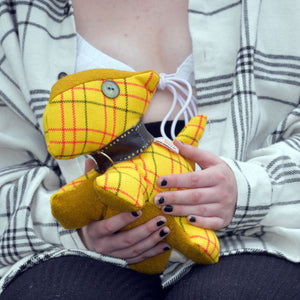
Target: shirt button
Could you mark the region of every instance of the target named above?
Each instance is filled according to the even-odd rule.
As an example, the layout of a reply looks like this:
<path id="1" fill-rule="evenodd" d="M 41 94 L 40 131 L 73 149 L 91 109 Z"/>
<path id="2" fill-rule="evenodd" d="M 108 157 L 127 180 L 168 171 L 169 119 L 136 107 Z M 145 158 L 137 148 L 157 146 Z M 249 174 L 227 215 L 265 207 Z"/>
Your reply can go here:
<path id="1" fill-rule="evenodd" d="M 68 75 L 66 74 L 68 73 L 63 72 L 60 72 L 58 75 L 58 79 L 60 79 Z"/>
<path id="2" fill-rule="evenodd" d="M 64 8 L 64 14 L 68 15 L 70 10 L 70 6 L 69 3 L 67 3 Z"/>

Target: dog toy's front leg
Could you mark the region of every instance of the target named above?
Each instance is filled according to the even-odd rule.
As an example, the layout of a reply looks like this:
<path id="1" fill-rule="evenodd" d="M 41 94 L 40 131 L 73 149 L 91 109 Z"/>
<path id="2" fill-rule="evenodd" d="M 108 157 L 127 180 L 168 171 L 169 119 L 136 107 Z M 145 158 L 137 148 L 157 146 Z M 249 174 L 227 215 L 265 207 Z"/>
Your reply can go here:
<path id="1" fill-rule="evenodd" d="M 133 165 L 125 162 L 112 167 L 103 174 L 96 178 L 94 187 L 101 201 L 109 207 L 121 211 L 135 211 L 141 209 L 145 203 L 145 199 L 147 199 L 149 191 L 147 191 L 147 184 L 143 177 Z"/>

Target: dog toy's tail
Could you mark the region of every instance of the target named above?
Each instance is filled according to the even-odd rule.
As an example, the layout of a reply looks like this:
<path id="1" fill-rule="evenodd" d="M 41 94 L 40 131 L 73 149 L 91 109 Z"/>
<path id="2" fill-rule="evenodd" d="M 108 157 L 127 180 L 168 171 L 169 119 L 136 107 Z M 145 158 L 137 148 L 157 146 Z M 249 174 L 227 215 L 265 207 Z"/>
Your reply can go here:
<path id="1" fill-rule="evenodd" d="M 189 121 L 189 122 L 177 136 L 176 139 L 186 144 L 192 145 L 196 147 L 198 146 L 198 142 L 203 134 L 207 119 L 207 115 L 198 115 L 194 117 Z"/>

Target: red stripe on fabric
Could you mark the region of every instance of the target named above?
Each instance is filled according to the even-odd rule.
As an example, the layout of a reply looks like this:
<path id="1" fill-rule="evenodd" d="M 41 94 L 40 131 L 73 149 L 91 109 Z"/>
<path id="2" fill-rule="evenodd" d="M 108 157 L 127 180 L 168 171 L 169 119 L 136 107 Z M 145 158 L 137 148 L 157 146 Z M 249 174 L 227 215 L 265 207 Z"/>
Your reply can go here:
<path id="1" fill-rule="evenodd" d="M 139 203 L 140 192 L 141 194 L 142 181 L 142 177 L 140 173 L 139 176 L 139 180 L 140 178 L 139 182 L 138 193 L 137 195 L 135 204 L 137 205 L 138 201 Z M 144 196 L 144 193 L 143 194 Z"/>
<path id="2" fill-rule="evenodd" d="M 147 81 L 145 84 L 145 87 L 147 87 L 147 86 L 153 77 L 153 72 L 151 72 Z"/>
<path id="3" fill-rule="evenodd" d="M 73 124 L 73 147 L 72 151 L 71 156 L 73 156 L 75 152 L 76 140 L 76 117 L 75 106 L 75 102 L 74 89 L 70 90 L 72 91 L 72 108 Z"/>
<path id="4" fill-rule="evenodd" d="M 97 133 L 110 135 L 114 138 L 118 137 L 117 136 L 110 133 L 105 132 L 105 131 L 93 129 L 91 128 L 76 128 L 76 131 L 84 131 L 93 132 Z M 58 132 L 62 130 L 61 128 L 49 128 L 48 131 L 54 132 Z M 64 128 L 65 133 L 66 132 L 71 131 L 73 131 L 73 128 Z"/>
<path id="5" fill-rule="evenodd" d="M 49 142 L 50 146 L 52 144 L 60 145 L 73 144 L 73 141 L 51 141 Z M 89 141 L 83 140 L 85 141 L 76 141 L 77 144 L 81 144 L 85 143 L 89 144 L 102 145 L 104 144 L 99 142 L 93 141 Z M 62 156 L 61 154 L 60 156 Z"/>
<path id="6" fill-rule="evenodd" d="M 149 173 L 153 175 L 154 176 L 158 177 L 159 175 L 152 170 L 150 169 L 148 169 L 144 170 L 148 172 L 146 173 Z"/>
<path id="7" fill-rule="evenodd" d="M 214 236 L 214 242 L 210 242 L 214 245 L 214 248 L 211 253 L 212 256 L 215 251 L 216 249 L 217 253 L 218 256 L 219 252 L 219 246 L 217 245 L 217 241 L 215 233 L 213 236 Z"/>
<path id="8" fill-rule="evenodd" d="M 65 133 L 64 128 L 65 124 L 64 107 L 64 101 L 63 103 L 64 98 L 64 94 L 62 93 L 61 93 L 61 100 L 60 104 L 61 112 L 62 131 L 62 144 L 61 142 L 62 146 L 60 159 L 61 158 L 62 158 L 64 154 L 65 148 Z"/>
<path id="9" fill-rule="evenodd" d="M 75 187 L 79 184 L 84 182 L 87 180 L 75 180 L 66 185 L 67 186 L 71 186 Z"/>
<path id="10" fill-rule="evenodd" d="M 205 233 L 207 237 L 208 244 L 207 245 L 206 252 L 207 252 L 209 247 L 210 241 L 208 233 L 206 229 L 204 229 Z"/>
<path id="11" fill-rule="evenodd" d="M 203 246 L 199 244 L 197 244 L 199 248 L 200 248 L 210 257 L 211 261 L 214 261 L 214 259 L 211 255 L 210 253 L 207 253 Z"/>
<path id="12" fill-rule="evenodd" d="M 145 85 L 146 86 L 147 86 L 153 77 L 154 73 L 155 72 L 151 72 L 151 73 L 148 80 Z M 159 85 L 159 79 L 154 88 L 154 89 L 150 90 L 149 88 L 149 92 L 151 93 L 155 93 L 153 92 L 156 90 L 158 83 Z"/>
<path id="13" fill-rule="evenodd" d="M 144 104 L 144 106 L 142 114 L 144 115 L 148 107 L 148 103 L 150 103 L 149 98 L 149 94 L 147 90 L 146 92 L 146 98 Z"/>
<path id="14" fill-rule="evenodd" d="M 139 84 L 131 82 L 126 82 L 127 85 L 129 85 L 141 88 L 142 89 L 146 89 L 144 85 Z M 122 84 L 123 86 L 124 82 L 118 81 L 117 81 L 113 81 L 119 84 Z"/>
<path id="15" fill-rule="evenodd" d="M 180 170 L 179 174 L 180 173 L 184 172 L 183 171 L 182 166 L 183 166 L 182 162 L 182 158 L 181 155 L 178 154 L 177 156 L 179 164 Z"/>
<path id="16" fill-rule="evenodd" d="M 102 90 L 100 89 L 88 87 L 78 87 L 80 86 L 72 88 L 75 90 L 87 90 L 91 91 L 102 92 Z"/>
<path id="17" fill-rule="evenodd" d="M 212 253 L 208 253 L 207 250 L 208 247 L 206 245 L 206 249 L 203 245 L 197 243 L 197 246 L 203 250 L 210 258 L 212 260 L 214 260 L 211 254 Z M 194 236 L 193 238 L 201 238 L 205 240 L 207 240 L 207 239 L 201 236 Z M 209 246 L 209 241 L 208 244 Z M 191 238 L 193 237 L 189 237 Z"/>
<path id="18" fill-rule="evenodd" d="M 148 99 L 148 94 L 146 91 L 147 95 L 147 99 L 146 99 L 142 97 L 136 96 L 138 95 L 128 94 L 119 94 L 120 96 L 125 97 L 132 98 L 143 101 L 144 102 L 149 103 L 150 101 Z"/>
<path id="19" fill-rule="evenodd" d="M 106 189 L 107 189 L 108 175 L 107 173 L 104 173 L 105 179 L 103 188 Z"/>
<path id="20" fill-rule="evenodd" d="M 219 253 L 219 249 L 217 245 L 217 242 L 215 234 L 214 236 L 214 242 L 210 239 L 208 233 L 207 234 L 207 230 L 204 229 L 205 233 L 206 233 L 206 237 L 199 235 L 190 236 L 191 239 L 196 238 L 200 238 L 207 241 L 208 242 L 206 248 L 199 244 L 199 245 L 212 259 L 214 253 L 216 249 L 217 250 L 217 254 Z M 208 249 L 211 243 L 214 247 L 212 251 L 209 254 Z"/>
<path id="21" fill-rule="evenodd" d="M 148 171 L 146 167 L 146 163 L 144 159 L 143 159 L 141 155 L 138 156 L 143 165 L 143 170 L 144 168 L 145 174 L 144 179 L 147 180 L 148 178 Z"/>
<path id="22" fill-rule="evenodd" d="M 172 151 L 169 151 L 169 155 L 171 162 L 171 173 L 169 174 L 174 174 L 174 162 L 173 155 Z M 180 166 L 181 168 L 181 165 Z"/>
<path id="23" fill-rule="evenodd" d="M 198 126 L 200 125 L 198 123 L 197 125 L 191 124 L 191 127 L 197 127 L 197 130 L 194 135 L 193 139 L 191 143 L 191 145 L 195 144 L 195 142 L 198 142 L 197 136 L 200 130 L 204 130 L 203 126 Z M 203 116 L 201 115 L 200 117 L 200 121 L 199 121 L 201 125 L 202 125 L 203 120 Z"/>

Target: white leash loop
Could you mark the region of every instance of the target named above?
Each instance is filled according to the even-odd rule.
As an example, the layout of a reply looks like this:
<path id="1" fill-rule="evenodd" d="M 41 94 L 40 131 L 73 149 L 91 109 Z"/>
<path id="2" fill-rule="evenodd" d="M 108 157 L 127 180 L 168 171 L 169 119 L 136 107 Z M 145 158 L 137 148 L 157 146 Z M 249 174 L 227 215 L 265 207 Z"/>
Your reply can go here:
<path id="1" fill-rule="evenodd" d="M 176 139 L 175 131 L 176 125 L 180 116 L 184 115 L 185 126 L 189 121 L 189 120 L 197 114 L 197 102 L 196 98 L 193 94 L 192 86 L 187 80 L 180 78 L 174 74 L 170 74 L 160 73 L 160 81 L 157 89 L 163 90 L 167 88 L 173 95 L 173 102 L 171 107 L 169 111 L 162 121 L 160 129 L 161 133 L 164 138 L 168 138 L 165 132 L 165 125 L 170 116 L 178 103 L 181 107 L 180 111 L 178 112 L 173 121 L 171 127 L 171 135 L 172 139 Z"/>

